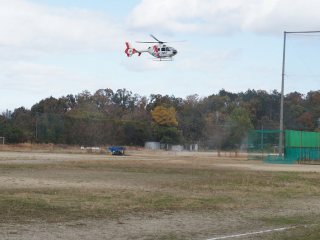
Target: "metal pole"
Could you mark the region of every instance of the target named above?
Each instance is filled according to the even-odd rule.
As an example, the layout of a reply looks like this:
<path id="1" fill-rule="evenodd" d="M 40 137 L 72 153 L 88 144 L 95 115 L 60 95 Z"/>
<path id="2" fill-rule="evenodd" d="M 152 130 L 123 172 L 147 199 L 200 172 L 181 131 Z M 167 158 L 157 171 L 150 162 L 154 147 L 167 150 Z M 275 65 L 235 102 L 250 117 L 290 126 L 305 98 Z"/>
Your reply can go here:
<path id="1" fill-rule="evenodd" d="M 285 69 L 285 65 L 286 47 L 286 36 L 287 32 L 284 31 L 284 36 L 283 53 L 282 71 L 282 76 L 281 91 L 281 95 L 280 112 L 280 127 L 279 144 L 279 157 L 282 157 L 283 155 L 283 129 L 284 131 L 283 122 L 283 114 L 284 96 L 284 87 Z"/>
<path id="2" fill-rule="evenodd" d="M 300 130 L 300 158 L 298 162 L 298 163 L 302 162 L 302 157 L 303 159 L 302 154 L 302 130 Z"/>
<path id="3" fill-rule="evenodd" d="M 263 161 L 263 147 L 264 141 L 263 143 L 264 138 L 263 129 L 264 131 L 263 125 L 262 123 L 261 130 L 261 157 Z"/>
<path id="4" fill-rule="evenodd" d="M 35 135 L 36 139 L 36 143 L 38 139 L 38 113 L 36 113 L 36 135 L 35 133 L 36 137 Z"/>
<path id="5" fill-rule="evenodd" d="M 285 33 L 290 34 L 309 34 L 316 33 L 320 33 L 320 31 L 288 31 Z"/>
<path id="6" fill-rule="evenodd" d="M 317 159 L 315 160 L 320 160 L 320 132 L 317 132 Z M 320 118 L 317 119 L 318 128 L 320 128 Z"/>
<path id="7" fill-rule="evenodd" d="M 283 139 L 284 133 L 283 118 L 283 114 L 284 96 L 284 86 L 285 70 L 285 66 L 286 48 L 286 35 L 289 34 L 305 34 L 320 33 L 320 31 L 292 31 L 288 32 L 284 31 L 284 37 L 283 54 L 282 73 L 281 93 L 280 114 L 280 125 L 279 144 L 279 156 L 282 157 L 283 153 Z"/>

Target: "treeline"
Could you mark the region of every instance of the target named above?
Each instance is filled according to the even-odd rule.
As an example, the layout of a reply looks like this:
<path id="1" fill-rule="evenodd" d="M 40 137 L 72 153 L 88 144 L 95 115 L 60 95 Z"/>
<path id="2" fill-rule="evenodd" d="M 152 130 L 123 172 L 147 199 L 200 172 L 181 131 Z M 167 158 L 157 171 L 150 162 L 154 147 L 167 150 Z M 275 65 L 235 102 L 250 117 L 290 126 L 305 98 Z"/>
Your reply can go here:
<path id="1" fill-rule="evenodd" d="M 0 115 L 0 135 L 5 137 L 7 143 L 29 142 L 84 145 L 91 146 L 113 144 L 141 146 L 146 141 L 158 141 L 171 144 L 182 144 L 197 143 L 208 149 L 229 149 L 239 147 L 245 138 L 249 129 L 279 129 L 280 93 L 276 91 L 271 92 L 250 90 L 238 93 L 233 93 L 222 90 L 217 94 L 201 98 L 197 95 L 192 95 L 183 99 L 173 96 L 153 94 L 148 97 L 141 96 L 125 89 L 114 91 L 110 89 L 101 89 L 92 94 L 87 90 L 77 95 L 68 95 L 58 99 L 51 97 L 34 104 L 30 110 L 23 107 L 16 109 L 12 112 L 8 111 Z M 319 130 L 320 118 L 320 91 L 311 91 L 305 95 L 296 92 L 285 95 L 284 114 L 284 124 L 286 129 L 313 131 Z"/>

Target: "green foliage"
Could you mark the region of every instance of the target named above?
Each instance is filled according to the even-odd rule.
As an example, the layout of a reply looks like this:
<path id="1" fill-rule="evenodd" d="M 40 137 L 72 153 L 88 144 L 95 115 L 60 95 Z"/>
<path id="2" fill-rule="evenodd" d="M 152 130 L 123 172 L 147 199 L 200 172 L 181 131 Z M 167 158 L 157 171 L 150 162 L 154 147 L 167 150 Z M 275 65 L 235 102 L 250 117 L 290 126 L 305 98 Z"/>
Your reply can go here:
<path id="1" fill-rule="evenodd" d="M 22 107 L 14 110 L 14 112 L 7 111 L 0 116 L 0 136 L 6 137 L 6 143 L 26 142 L 32 142 L 76 144 L 89 145 L 119 144 L 130 145 L 143 145 L 144 141 L 151 140 L 156 140 L 167 143 L 198 143 L 207 149 L 238 148 L 249 129 L 279 129 L 280 95 L 276 90 L 272 92 L 249 90 L 239 93 L 232 93 L 222 90 L 217 94 L 213 94 L 207 97 L 201 98 L 197 95 L 188 96 L 184 99 L 173 96 L 156 94 L 151 94 L 149 98 L 132 93 L 124 88 L 116 91 L 107 88 L 97 90 L 93 95 L 88 91 L 84 91 L 76 95 L 68 95 L 57 99 L 53 97 L 46 98 L 37 103 L 29 110 Z M 286 129 L 310 131 L 317 130 L 320 116 L 320 91 L 311 91 L 305 96 L 296 92 L 285 95 L 284 121 Z"/>
<path id="2" fill-rule="evenodd" d="M 128 145 L 137 146 L 144 146 L 144 144 L 150 137 L 151 133 L 151 129 L 147 125 L 139 123 L 131 122 L 125 122 L 123 128 L 124 132 L 124 136 L 123 143 Z"/>
<path id="3" fill-rule="evenodd" d="M 160 126 L 155 124 L 154 123 L 152 128 L 153 130 L 153 140 L 158 141 L 162 143 L 171 144 L 178 144 L 182 142 L 182 138 L 181 133 L 176 127 Z"/>
<path id="4" fill-rule="evenodd" d="M 177 127 L 178 127 L 178 122 L 176 118 L 176 111 L 174 107 L 170 107 L 156 106 L 152 112 L 151 110 L 151 114 L 153 121 L 154 121 L 152 125 L 153 133 L 153 138 L 157 141 L 168 144 L 177 144 L 181 142 L 182 140 L 181 134 Z"/>
<path id="5" fill-rule="evenodd" d="M 198 99 L 198 95 L 190 95 L 192 96 L 187 96 L 180 111 L 177 113 L 177 117 L 179 124 L 179 129 L 181 129 L 185 142 L 191 143 L 195 143 L 199 141 L 202 137 L 202 133 L 204 126 L 204 121 L 203 114 L 200 108 L 201 106 Z"/>
<path id="6" fill-rule="evenodd" d="M 244 137 L 245 137 L 249 130 L 253 128 L 249 114 L 249 113 L 246 109 L 241 107 L 238 107 L 233 110 L 228 118 L 228 121 L 230 129 L 230 133 L 229 144 L 230 147 L 239 147 L 239 146 L 243 141 Z"/>
<path id="7" fill-rule="evenodd" d="M 0 123 L 0 136 L 6 137 L 5 138 L 7 143 L 18 143 L 22 141 L 20 140 L 24 140 L 23 132 L 19 129 L 15 127 L 11 124 L 6 124 Z"/>
<path id="8" fill-rule="evenodd" d="M 22 133 L 23 139 L 25 140 L 34 138 L 34 121 L 31 114 L 31 111 L 21 107 L 22 108 L 15 109 L 11 116 L 11 121 L 10 121 L 15 128 L 20 130 Z M 16 142 L 20 142 L 22 139 L 19 137 Z"/>
<path id="9" fill-rule="evenodd" d="M 146 107 L 147 110 L 150 111 L 154 110 L 157 106 L 160 106 L 168 108 L 172 107 L 177 110 L 181 110 L 180 109 L 183 105 L 183 99 L 179 98 L 174 97 L 176 96 L 171 96 L 167 95 L 163 96 L 159 94 L 151 94 L 149 100 L 149 101 Z"/>
<path id="10" fill-rule="evenodd" d="M 53 143 L 63 143 L 63 139 L 62 138 L 64 130 L 64 121 L 62 116 L 60 115 L 49 113 L 45 113 L 39 116 L 36 116 L 36 141 L 38 142 Z"/>

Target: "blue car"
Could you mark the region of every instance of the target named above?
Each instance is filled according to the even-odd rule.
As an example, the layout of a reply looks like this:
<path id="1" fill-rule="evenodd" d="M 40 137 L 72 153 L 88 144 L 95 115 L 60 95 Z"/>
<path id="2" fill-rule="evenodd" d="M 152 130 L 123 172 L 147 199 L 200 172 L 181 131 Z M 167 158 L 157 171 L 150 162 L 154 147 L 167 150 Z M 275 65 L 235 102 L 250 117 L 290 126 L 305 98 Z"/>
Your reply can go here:
<path id="1" fill-rule="evenodd" d="M 125 153 L 125 149 L 124 147 L 116 146 L 112 146 L 107 149 L 113 154 L 111 155 L 124 155 Z"/>

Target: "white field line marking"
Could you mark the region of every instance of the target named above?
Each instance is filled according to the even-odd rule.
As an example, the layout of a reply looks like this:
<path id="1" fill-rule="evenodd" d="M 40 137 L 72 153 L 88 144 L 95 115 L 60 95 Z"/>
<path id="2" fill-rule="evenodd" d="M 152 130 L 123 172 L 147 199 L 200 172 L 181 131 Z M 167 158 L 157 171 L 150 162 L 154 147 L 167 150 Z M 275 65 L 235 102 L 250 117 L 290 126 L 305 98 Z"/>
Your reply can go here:
<path id="1" fill-rule="evenodd" d="M 267 233 L 281 231 L 283 231 L 291 229 L 296 228 L 296 226 L 291 226 L 293 227 L 287 227 L 272 229 L 259 231 L 246 233 L 240 234 L 231 235 L 218 237 L 207 239 L 208 240 L 219 240 L 223 239 L 236 238 L 244 236 L 255 235 Z"/>

